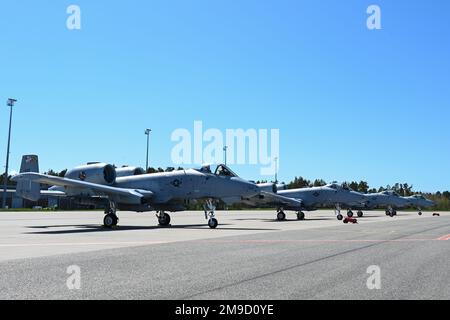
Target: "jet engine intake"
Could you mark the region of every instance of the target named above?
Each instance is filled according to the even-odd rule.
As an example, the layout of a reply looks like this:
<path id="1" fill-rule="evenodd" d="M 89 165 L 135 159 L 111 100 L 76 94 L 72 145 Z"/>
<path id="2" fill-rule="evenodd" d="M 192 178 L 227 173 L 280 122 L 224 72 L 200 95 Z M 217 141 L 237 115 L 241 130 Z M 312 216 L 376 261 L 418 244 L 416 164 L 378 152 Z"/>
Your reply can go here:
<path id="1" fill-rule="evenodd" d="M 104 163 L 93 163 L 86 165 L 77 167 L 71 170 L 66 173 L 65 178 L 84 181 L 98 184 L 107 185 L 112 185 L 115 183 L 117 175 L 116 170 L 112 165 Z"/>

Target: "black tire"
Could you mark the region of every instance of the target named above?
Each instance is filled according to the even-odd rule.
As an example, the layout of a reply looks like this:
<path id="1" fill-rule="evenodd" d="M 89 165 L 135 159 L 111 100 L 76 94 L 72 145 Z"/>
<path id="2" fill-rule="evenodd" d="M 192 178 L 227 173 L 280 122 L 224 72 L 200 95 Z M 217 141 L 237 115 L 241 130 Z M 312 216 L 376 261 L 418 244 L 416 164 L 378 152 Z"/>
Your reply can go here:
<path id="1" fill-rule="evenodd" d="M 421 215 L 424 213 L 420 212 L 418 214 L 419 216 L 423 216 Z"/>
<path id="2" fill-rule="evenodd" d="M 337 214 L 337 218 L 340 222 L 341 221 L 345 218 L 340 214 L 338 216 Z"/>
<path id="3" fill-rule="evenodd" d="M 305 214 L 303 212 L 299 212 L 298 214 L 297 212 L 297 219 L 301 221 L 305 220 Z"/>
<path id="4" fill-rule="evenodd" d="M 350 209 L 347 213 L 347 215 L 350 219 L 351 218 L 355 215 L 354 214 Z"/>
<path id="5" fill-rule="evenodd" d="M 280 221 L 285 221 L 286 219 L 286 214 L 282 211 L 278 213 L 277 216 L 277 220 Z"/>
<path id="6" fill-rule="evenodd" d="M 212 229 L 216 229 L 218 226 L 218 220 L 214 218 L 210 219 L 208 222 L 208 226 Z"/>
<path id="7" fill-rule="evenodd" d="M 159 225 L 162 226 L 169 226 L 171 221 L 171 217 L 167 214 L 166 213 L 162 213 L 158 219 Z"/>
<path id="8" fill-rule="evenodd" d="M 343 224 L 348 224 L 349 222 L 347 219 L 343 221 L 345 223 Z"/>
<path id="9" fill-rule="evenodd" d="M 357 215 L 359 218 L 363 217 L 364 213 L 362 211 L 358 211 Z"/>
<path id="10" fill-rule="evenodd" d="M 104 227 L 108 228 L 112 228 L 118 224 L 118 220 L 117 216 L 110 214 L 106 215 L 105 215 L 103 223 L 104 223 Z"/>

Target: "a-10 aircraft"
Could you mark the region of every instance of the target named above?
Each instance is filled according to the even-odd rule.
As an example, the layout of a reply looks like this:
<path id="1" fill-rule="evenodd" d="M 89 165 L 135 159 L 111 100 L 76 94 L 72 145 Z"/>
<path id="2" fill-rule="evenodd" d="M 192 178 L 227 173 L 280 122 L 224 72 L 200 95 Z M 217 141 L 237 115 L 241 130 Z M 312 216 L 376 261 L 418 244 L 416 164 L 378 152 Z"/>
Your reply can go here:
<path id="1" fill-rule="evenodd" d="M 209 165 L 204 166 L 200 169 L 191 169 L 160 173 L 134 175 L 137 173 L 132 169 L 116 169 L 113 165 L 102 163 L 92 163 L 72 169 L 62 178 L 39 173 L 38 157 L 34 155 L 23 156 L 20 174 L 13 177 L 12 180 L 17 182 L 16 194 L 31 201 L 36 201 L 44 194 L 71 197 L 83 204 L 101 204 L 105 206 L 104 226 L 110 228 L 118 224 L 117 209 L 140 212 L 156 211 L 160 226 L 166 226 L 170 224 L 171 218 L 166 212 L 184 211 L 192 201 L 204 201 L 205 217 L 210 228 L 214 229 L 219 225 L 215 216 L 216 202 L 220 200 L 229 205 L 235 203 L 240 202 L 242 198 L 252 197 L 259 194 L 260 190 L 256 184 L 240 178 L 225 165 L 218 165 L 213 173 Z M 40 184 L 55 186 L 46 191 L 41 191 Z"/>
<path id="2" fill-rule="evenodd" d="M 364 194 L 367 200 L 363 206 L 357 206 L 353 208 L 358 210 L 358 216 L 361 217 L 363 216 L 362 210 L 372 210 L 380 208 L 385 208 L 386 215 L 393 217 L 397 215 L 397 210 L 402 209 L 409 207 L 416 207 L 419 211 L 419 215 L 423 215 L 422 214 L 421 208 L 429 208 L 434 206 L 436 204 L 432 201 L 427 199 L 421 195 L 416 195 L 408 197 L 402 197 L 396 191 L 391 190 L 370 194 Z"/>
<path id="3" fill-rule="evenodd" d="M 410 206 L 417 208 L 419 210 L 418 214 L 422 216 L 422 209 L 434 207 L 436 203 L 428 199 L 427 199 L 422 195 L 415 195 L 408 197 L 404 197 L 404 199 L 405 199 L 409 202 Z"/>
<path id="4" fill-rule="evenodd" d="M 397 210 L 407 207 L 409 203 L 406 199 L 401 197 L 400 195 L 393 191 L 385 191 L 377 193 L 368 194 L 364 194 L 367 200 L 363 206 L 354 208 L 360 210 L 357 212 L 362 212 L 362 210 L 372 210 L 380 208 L 385 208 L 386 215 L 393 216 L 397 215 Z"/>
<path id="5" fill-rule="evenodd" d="M 334 183 L 327 186 L 285 190 L 279 190 L 280 188 L 275 185 L 267 184 L 260 184 L 259 186 L 262 190 L 259 194 L 253 197 L 243 199 L 242 203 L 254 207 L 273 207 L 277 209 L 277 218 L 280 222 L 286 219 L 285 210 L 296 211 L 298 220 L 305 220 L 305 215 L 303 211 L 311 211 L 316 210 L 321 207 L 331 206 L 335 206 L 335 214 L 338 220 L 343 220 L 343 216 L 340 211 L 344 208 L 349 208 L 347 215 L 351 217 L 353 213 L 350 208 L 364 206 L 366 199 L 363 194 L 354 191 L 344 185 Z"/>

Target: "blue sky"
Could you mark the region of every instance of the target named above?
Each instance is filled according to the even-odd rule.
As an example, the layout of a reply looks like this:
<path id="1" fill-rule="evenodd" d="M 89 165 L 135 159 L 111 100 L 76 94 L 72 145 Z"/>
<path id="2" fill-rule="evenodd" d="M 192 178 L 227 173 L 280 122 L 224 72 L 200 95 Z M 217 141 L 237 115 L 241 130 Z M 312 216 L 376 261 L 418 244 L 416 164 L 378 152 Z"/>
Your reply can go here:
<path id="1" fill-rule="evenodd" d="M 372 187 L 406 181 L 423 191 L 450 190 L 449 116 L 450 86 L 450 1 L 333 1 L 279 1 L 234 0 L 230 1 L 129 1 L 125 2 L 80 0 L 66 1 L 29 1 L 3 1 L 0 5 L 0 39 L 2 46 L 0 53 L 0 103 L 0 165 L 4 166 L 7 135 L 8 111 L 3 102 L 10 96 L 19 99 L 14 116 L 11 169 L 18 170 L 22 154 L 35 153 L 40 155 L 41 170 L 60 170 L 89 161 L 103 161 L 116 164 L 145 165 L 145 128 L 152 127 L 150 163 L 154 166 L 171 166 L 171 133 L 178 128 L 193 130 L 194 120 L 201 120 L 205 129 L 280 129 L 280 179 L 286 181 L 300 175 L 311 179 L 322 178 L 328 181 L 367 180 Z M 366 8 L 372 4 L 380 5 L 382 15 L 382 30 L 368 30 Z M 67 8 L 71 3 L 81 7 L 81 30 L 70 31 L 66 28 Z M 246 178 L 260 180 L 260 166 L 246 165 L 232 168 Z"/>

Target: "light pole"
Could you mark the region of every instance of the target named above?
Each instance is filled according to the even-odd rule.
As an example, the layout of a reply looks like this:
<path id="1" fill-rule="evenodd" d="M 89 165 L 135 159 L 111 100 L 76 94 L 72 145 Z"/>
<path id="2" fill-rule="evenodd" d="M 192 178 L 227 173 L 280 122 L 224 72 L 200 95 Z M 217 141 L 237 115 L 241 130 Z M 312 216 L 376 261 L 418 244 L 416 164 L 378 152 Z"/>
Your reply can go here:
<path id="1" fill-rule="evenodd" d="M 227 154 L 228 146 L 224 146 L 223 148 L 224 154 L 224 164 L 227 165 Z"/>
<path id="2" fill-rule="evenodd" d="M 10 98 L 7 101 L 7 106 L 11 107 L 10 108 L 9 132 L 8 137 L 7 151 L 6 156 L 7 154 L 6 161 L 6 165 L 4 179 L 4 188 L 3 197 L 2 208 L 6 208 L 7 188 L 9 164 L 10 143 L 11 137 L 12 115 L 13 111 L 13 107 L 16 101 L 18 100 Z"/>
<path id="3" fill-rule="evenodd" d="M 146 136 L 147 134 L 147 146 L 146 163 L 146 172 L 148 172 L 149 166 L 149 143 L 150 133 L 153 131 L 150 129 L 146 129 L 145 134 Z"/>

